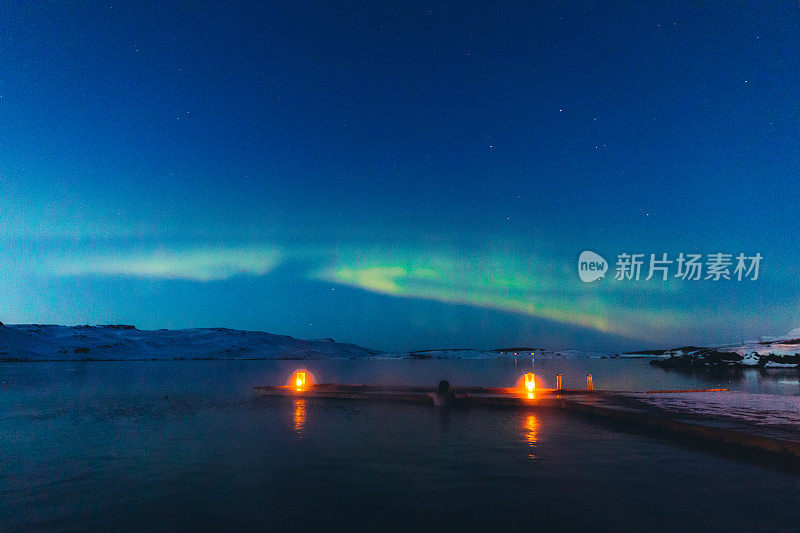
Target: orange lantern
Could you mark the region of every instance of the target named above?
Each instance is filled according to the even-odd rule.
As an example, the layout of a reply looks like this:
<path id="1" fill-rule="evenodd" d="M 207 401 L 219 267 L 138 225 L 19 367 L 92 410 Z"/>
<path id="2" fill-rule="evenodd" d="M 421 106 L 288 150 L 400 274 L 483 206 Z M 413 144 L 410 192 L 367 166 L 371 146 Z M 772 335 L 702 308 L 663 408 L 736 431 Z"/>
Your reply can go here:
<path id="1" fill-rule="evenodd" d="M 524 376 L 524 380 L 525 388 L 528 393 L 532 393 L 535 389 L 535 377 L 533 373 L 526 373 Z"/>
<path id="2" fill-rule="evenodd" d="M 288 384 L 288 387 L 293 389 L 298 392 L 309 390 L 313 385 L 315 381 L 313 375 L 305 369 L 298 369 L 292 374 Z"/>

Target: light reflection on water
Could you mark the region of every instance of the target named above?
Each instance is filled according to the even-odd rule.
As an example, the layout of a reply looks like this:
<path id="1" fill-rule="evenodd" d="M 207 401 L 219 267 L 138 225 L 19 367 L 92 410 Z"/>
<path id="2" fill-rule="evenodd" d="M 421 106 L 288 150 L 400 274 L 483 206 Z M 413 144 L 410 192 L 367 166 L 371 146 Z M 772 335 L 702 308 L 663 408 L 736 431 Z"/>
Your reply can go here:
<path id="1" fill-rule="evenodd" d="M 536 455 L 534 453 L 537 441 L 537 433 L 539 425 L 538 420 L 534 414 L 529 414 L 525 417 L 524 436 L 530 448 L 530 453 L 529 455 L 530 459 L 536 459 Z"/>
<path id="2" fill-rule="evenodd" d="M 400 530 L 428 524 L 434 515 L 454 529 L 521 530 L 530 525 L 517 517 L 533 513 L 540 528 L 691 530 L 698 519 L 721 528 L 799 529 L 797 476 L 712 455 L 647 436 L 626 433 L 557 412 L 468 409 L 442 411 L 429 406 L 254 397 L 252 386 L 284 383 L 298 365 L 294 361 L 254 362 L 164 362 L 0 365 L 0 511 L 3 527 L 84 529 L 293 528 L 300 515 L 305 529 L 331 529 L 331 524 L 348 524 L 351 529 L 368 529 L 376 523 Z M 504 385 L 520 376 L 512 362 L 394 361 L 302 362 L 323 381 L 432 384 L 445 377 L 457 385 Z M 653 369 L 641 361 L 571 362 L 552 366 L 538 360 L 536 372 L 564 372 L 566 385 L 592 371 L 597 384 L 637 384 L 644 388 L 684 388 L 705 381 L 697 376 Z M 763 376 L 755 384 L 764 392 L 776 386 Z M 744 378 L 736 383 L 754 385 Z"/>
<path id="3" fill-rule="evenodd" d="M 298 398 L 294 400 L 294 430 L 298 435 L 302 435 L 302 432 L 305 424 L 306 414 L 306 400 L 302 398 Z"/>

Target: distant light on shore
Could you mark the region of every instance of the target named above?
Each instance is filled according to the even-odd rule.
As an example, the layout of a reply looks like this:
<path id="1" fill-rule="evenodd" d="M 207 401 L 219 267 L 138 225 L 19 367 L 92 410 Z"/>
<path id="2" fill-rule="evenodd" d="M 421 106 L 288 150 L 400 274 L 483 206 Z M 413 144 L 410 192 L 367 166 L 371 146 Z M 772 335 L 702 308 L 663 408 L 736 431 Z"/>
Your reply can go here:
<path id="1" fill-rule="evenodd" d="M 315 383 L 314 376 L 307 369 L 297 369 L 292 375 L 287 386 L 298 392 L 301 392 L 309 389 Z"/>

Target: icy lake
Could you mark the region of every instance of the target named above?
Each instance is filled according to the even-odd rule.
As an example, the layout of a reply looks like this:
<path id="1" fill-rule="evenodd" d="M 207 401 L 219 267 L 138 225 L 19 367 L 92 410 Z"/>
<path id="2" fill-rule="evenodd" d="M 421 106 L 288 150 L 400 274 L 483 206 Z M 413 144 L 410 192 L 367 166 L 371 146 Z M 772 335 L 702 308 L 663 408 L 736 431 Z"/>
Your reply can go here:
<path id="1" fill-rule="evenodd" d="M 455 385 L 507 385 L 530 368 L 530 360 L 205 361 L 10 363 L 0 365 L 0 530 L 61 529 L 313 529 L 388 530 L 443 527 L 456 530 L 514 530 L 584 528 L 599 530 L 798 530 L 800 526 L 800 475 L 776 467 L 700 450 L 669 439 L 627 431 L 557 411 L 509 411 L 479 408 L 441 412 L 428 406 L 254 397 L 252 386 L 283 383 L 295 367 L 305 366 L 323 382 L 432 384 L 447 377 Z M 660 370 L 639 359 L 537 359 L 535 372 L 547 383 L 560 371 L 566 387 L 580 387 L 590 371 L 596 387 L 621 390 L 721 387 L 757 393 L 795 395 L 798 391 L 798 371 L 781 369 L 696 373 Z"/>

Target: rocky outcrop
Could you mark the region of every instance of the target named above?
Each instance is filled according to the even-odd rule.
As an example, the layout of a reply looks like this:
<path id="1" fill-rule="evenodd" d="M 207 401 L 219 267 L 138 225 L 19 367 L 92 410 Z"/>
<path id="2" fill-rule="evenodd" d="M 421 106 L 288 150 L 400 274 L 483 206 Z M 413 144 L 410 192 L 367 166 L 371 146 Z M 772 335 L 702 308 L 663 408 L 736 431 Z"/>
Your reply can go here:
<path id="1" fill-rule="evenodd" d="M 773 368 L 800 367 L 800 350 L 796 353 L 791 353 L 797 346 L 787 349 L 786 343 L 780 343 L 776 346 L 766 343 L 760 343 L 762 349 L 756 350 L 749 346 L 706 348 L 686 347 L 663 351 L 657 359 L 652 360 L 651 364 L 665 368 L 695 368 L 718 367 L 744 367 Z"/>
<path id="2" fill-rule="evenodd" d="M 712 348 L 698 348 L 700 349 L 690 350 L 679 349 L 673 350 L 666 350 L 662 358 L 651 361 L 651 364 L 664 367 L 678 367 L 683 368 L 692 367 L 715 366 L 730 366 L 738 364 L 743 360 L 743 356 L 738 353 L 730 351 L 722 351 Z"/>

